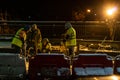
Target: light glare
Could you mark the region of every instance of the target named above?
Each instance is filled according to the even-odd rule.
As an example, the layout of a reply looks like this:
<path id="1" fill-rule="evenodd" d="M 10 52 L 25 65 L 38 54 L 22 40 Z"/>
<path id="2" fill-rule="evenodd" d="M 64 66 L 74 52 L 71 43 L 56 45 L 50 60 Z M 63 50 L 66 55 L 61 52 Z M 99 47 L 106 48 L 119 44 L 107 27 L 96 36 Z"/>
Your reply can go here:
<path id="1" fill-rule="evenodd" d="M 114 75 L 110 77 L 113 79 L 111 80 L 118 80 L 118 77 Z"/>
<path id="2" fill-rule="evenodd" d="M 117 8 L 115 7 L 107 10 L 107 14 L 111 16 L 112 15 L 116 12 Z"/>
<path id="3" fill-rule="evenodd" d="M 87 9 L 87 12 L 90 13 L 92 11 L 89 9 Z"/>
<path id="4" fill-rule="evenodd" d="M 107 13 L 108 15 L 112 15 L 113 13 L 113 11 L 112 10 L 108 10 Z"/>

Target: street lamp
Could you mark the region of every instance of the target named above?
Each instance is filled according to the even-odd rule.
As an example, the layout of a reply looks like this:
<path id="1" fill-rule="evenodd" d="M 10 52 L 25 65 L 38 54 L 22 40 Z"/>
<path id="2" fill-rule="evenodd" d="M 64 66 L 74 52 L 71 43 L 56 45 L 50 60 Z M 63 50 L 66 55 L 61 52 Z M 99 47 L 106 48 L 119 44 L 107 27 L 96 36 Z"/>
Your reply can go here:
<path id="1" fill-rule="evenodd" d="M 89 9 L 87 9 L 87 13 L 90 13 L 92 11 Z"/>
<path id="2" fill-rule="evenodd" d="M 114 17 L 117 10 L 117 8 L 115 7 L 111 8 L 110 8 L 106 10 L 106 12 L 109 18 L 110 17 Z"/>
<path id="3" fill-rule="evenodd" d="M 112 40 L 114 40 L 115 30 L 115 14 L 117 11 L 117 7 L 113 7 L 106 10 L 107 17 L 107 21 L 110 34 L 111 41 Z"/>

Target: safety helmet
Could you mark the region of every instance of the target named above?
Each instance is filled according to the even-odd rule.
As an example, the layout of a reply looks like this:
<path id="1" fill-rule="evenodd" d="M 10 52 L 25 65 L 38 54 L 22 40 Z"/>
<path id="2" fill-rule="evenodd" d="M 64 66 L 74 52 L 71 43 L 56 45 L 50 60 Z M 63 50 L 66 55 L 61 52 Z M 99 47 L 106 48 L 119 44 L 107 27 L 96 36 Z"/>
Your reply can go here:
<path id="1" fill-rule="evenodd" d="M 66 22 L 65 25 L 65 29 L 69 29 L 68 28 L 72 27 L 72 26 L 70 22 Z"/>
<path id="2" fill-rule="evenodd" d="M 24 28 L 25 31 L 28 31 L 30 29 L 30 25 L 26 25 Z"/>
<path id="3" fill-rule="evenodd" d="M 48 38 L 44 38 L 43 40 L 43 44 L 45 42 L 49 42 Z"/>
<path id="4" fill-rule="evenodd" d="M 37 29 L 37 25 L 35 24 L 33 24 L 31 28 L 32 30 L 36 30 Z"/>

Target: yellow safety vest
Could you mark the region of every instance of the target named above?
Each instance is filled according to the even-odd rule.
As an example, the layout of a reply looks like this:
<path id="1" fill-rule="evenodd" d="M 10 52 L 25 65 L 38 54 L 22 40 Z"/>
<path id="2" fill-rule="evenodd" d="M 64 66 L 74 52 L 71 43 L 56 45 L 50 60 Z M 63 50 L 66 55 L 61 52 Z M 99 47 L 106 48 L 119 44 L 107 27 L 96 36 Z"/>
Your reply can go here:
<path id="1" fill-rule="evenodd" d="M 19 29 L 15 35 L 15 36 L 12 41 L 11 44 L 13 44 L 21 48 L 23 44 L 22 40 L 20 39 L 19 34 L 23 29 L 22 27 L 21 29 Z M 26 40 L 26 34 L 24 34 L 24 40 Z"/>
<path id="2" fill-rule="evenodd" d="M 66 31 L 65 35 L 69 35 L 69 38 L 67 39 L 65 44 L 67 45 L 65 46 L 76 46 L 77 42 L 76 44 L 76 32 L 74 28 L 72 27 L 71 27 Z"/>

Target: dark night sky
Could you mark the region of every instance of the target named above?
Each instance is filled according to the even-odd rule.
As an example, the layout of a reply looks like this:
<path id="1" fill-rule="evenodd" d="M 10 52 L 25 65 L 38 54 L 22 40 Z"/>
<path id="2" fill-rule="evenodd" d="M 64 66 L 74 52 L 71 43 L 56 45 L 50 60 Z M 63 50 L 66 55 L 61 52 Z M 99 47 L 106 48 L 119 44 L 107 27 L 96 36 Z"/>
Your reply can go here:
<path id="1" fill-rule="evenodd" d="M 104 5 L 104 3 L 112 2 L 113 4 L 115 1 L 119 1 L 119 2 L 116 3 L 120 4 L 120 2 L 120 0 L 4 0 L 0 0 L 0 2 L 1 12 L 5 12 L 6 9 L 7 11 L 7 13 L 13 18 L 25 20 L 28 20 L 29 17 L 29 20 L 72 20 L 71 15 L 72 17 L 72 11 L 79 8 L 82 9 L 80 10 L 90 8 L 96 10 L 98 12 Z"/>

